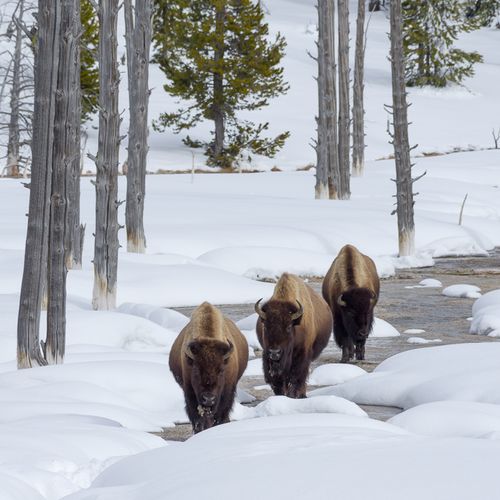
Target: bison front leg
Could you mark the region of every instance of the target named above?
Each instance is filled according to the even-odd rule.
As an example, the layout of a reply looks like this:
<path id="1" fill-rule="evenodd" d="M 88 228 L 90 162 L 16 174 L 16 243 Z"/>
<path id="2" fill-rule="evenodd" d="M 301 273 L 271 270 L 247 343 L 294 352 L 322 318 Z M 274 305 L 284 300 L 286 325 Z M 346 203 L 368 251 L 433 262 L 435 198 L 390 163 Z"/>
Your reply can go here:
<path id="1" fill-rule="evenodd" d="M 309 357 L 303 352 L 294 355 L 288 384 L 286 394 L 288 397 L 297 399 L 306 398 L 306 383 L 309 370 Z"/>
<path id="2" fill-rule="evenodd" d="M 362 340 L 362 341 L 356 343 L 356 360 L 364 360 L 365 358 L 365 346 L 366 340 Z"/>
<path id="3" fill-rule="evenodd" d="M 354 356 L 354 344 L 351 338 L 347 337 L 344 342 L 342 346 L 342 354 L 341 363 L 348 363 Z"/>

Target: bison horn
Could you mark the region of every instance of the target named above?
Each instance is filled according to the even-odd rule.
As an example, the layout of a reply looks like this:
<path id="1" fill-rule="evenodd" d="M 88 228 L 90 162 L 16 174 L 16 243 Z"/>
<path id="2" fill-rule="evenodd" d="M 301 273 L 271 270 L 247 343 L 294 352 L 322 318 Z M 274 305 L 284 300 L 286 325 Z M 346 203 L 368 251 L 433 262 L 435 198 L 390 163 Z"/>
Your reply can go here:
<path id="1" fill-rule="evenodd" d="M 299 304 L 299 309 L 296 313 L 292 314 L 291 318 L 292 320 L 293 321 L 299 318 L 303 315 L 303 307 L 301 303 L 297 300 L 298 306 Z"/>
<path id="2" fill-rule="evenodd" d="M 256 302 L 254 307 L 255 311 L 262 320 L 264 321 L 267 319 L 266 316 L 266 315 L 260 306 L 260 302 L 264 299 L 261 298 Z"/>
<path id="3" fill-rule="evenodd" d="M 338 297 L 337 302 L 337 304 L 342 307 L 345 307 L 347 305 L 343 297 L 343 294 L 342 294 Z"/>
<path id="4" fill-rule="evenodd" d="M 227 342 L 228 342 L 228 346 L 229 348 L 227 352 L 223 357 L 224 360 L 228 359 L 233 351 L 234 350 L 234 346 L 230 340 L 226 338 Z"/>

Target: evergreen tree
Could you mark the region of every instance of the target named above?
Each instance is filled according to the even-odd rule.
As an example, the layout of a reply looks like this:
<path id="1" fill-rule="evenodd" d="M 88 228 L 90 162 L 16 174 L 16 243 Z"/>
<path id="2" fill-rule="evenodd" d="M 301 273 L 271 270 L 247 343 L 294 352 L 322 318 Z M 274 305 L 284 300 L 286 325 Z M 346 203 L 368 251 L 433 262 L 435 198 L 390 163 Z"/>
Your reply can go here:
<path id="1" fill-rule="evenodd" d="M 486 27 L 491 25 L 500 13 L 500 0 L 474 0 L 467 6 L 466 13 L 467 18 L 476 21 L 478 26 Z"/>
<path id="2" fill-rule="evenodd" d="M 283 77 L 283 70 L 279 65 L 284 53 L 286 42 L 280 34 L 270 41 L 268 25 L 264 21 L 263 7 L 254 0 L 155 0 L 154 25 L 153 35 L 156 51 L 154 58 L 168 79 L 165 90 L 172 95 L 188 103 L 173 113 L 163 113 L 153 127 L 159 131 L 171 126 L 175 133 L 187 130 L 204 120 L 214 121 L 213 139 L 209 141 L 195 141 L 188 136 L 183 140 L 189 147 L 204 147 L 209 164 L 224 167 L 231 167 L 242 159 L 244 154 L 251 153 L 272 157 L 283 146 L 290 133 L 284 132 L 273 138 L 263 138 L 262 133 L 268 129 L 269 123 L 256 124 L 238 117 L 238 112 L 257 110 L 267 105 L 270 99 L 287 91 L 288 86 Z"/>
<path id="3" fill-rule="evenodd" d="M 471 31 L 477 28 L 476 21 L 467 18 L 464 7 L 472 2 L 460 0 L 403 0 L 403 25 L 404 53 L 406 60 L 406 71 L 407 85 L 412 86 L 430 85 L 438 87 L 445 87 L 450 82 L 459 83 L 465 78 L 473 75 L 473 64 L 483 61 L 481 55 L 476 52 L 467 52 L 453 46 L 461 33 Z"/>
<path id="4" fill-rule="evenodd" d="M 89 120 L 90 116 L 97 112 L 98 107 L 99 89 L 99 76 L 97 59 L 97 55 L 99 36 L 99 25 L 97 15 L 90 1 L 91 0 L 81 0 L 81 21 L 82 27 L 81 50 L 81 77 L 82 103 L 82 122 Z"/>

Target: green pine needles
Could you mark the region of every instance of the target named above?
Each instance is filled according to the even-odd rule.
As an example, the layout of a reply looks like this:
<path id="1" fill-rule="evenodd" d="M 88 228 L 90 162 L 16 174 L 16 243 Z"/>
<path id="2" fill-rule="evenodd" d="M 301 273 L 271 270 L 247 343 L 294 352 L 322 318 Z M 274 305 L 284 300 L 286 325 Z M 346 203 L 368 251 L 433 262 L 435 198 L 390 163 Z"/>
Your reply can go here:
<path id="1" fill-rule="evenodd" d="M 90 0 L 83 0 L 81 3 L 81 21 L 82 27 L 81 50 L 81 71 L 80 80 L 82 96 L 82 122 L 88 121 L 98 108 L 99 88 L 99 72 L 97 59 L 97 55 L 99 39 L 99 27 L 97 14 L 94 10 Z"/>
<path id="2" fill-rule="evenodd" d="M 468 52 L 453 46 L 462 32 L 469 32 L 479 27 L 479 16 L 470 16 L 470 9 L 478 2 L 470 0 L 403 0 L 403 19 L 404 51 L 406 59 L 406 77 L 408 86 L 418 86 L 429 85 L 437 87 L 444 87 L 449 83 L 461 83 L 464 79 L 474 74 L 473 65 L 482 61 L 482 56 L 477 52 Z"/>
<path id="3" fill-rule="evenodd" d="M 185 104 L 174 112 L 163 113 L 153 125 L 156 130 L 162 131 L 169 126 L 177 133 L 191 129 L 203 120 L 214 121 L 211 141 L 192 140 L 188 135 L 183 141 L 187 146 L 205 149 L 209 165 L 227 168 L 232 168 L 243 160 L 251 161 L 251 153 L 272 157 L 282 148 L 290 132 L 284 132 L 273 138 L 261 137 L 268 128 L 268 123 L 257 124 L 248 119 L 243 119 L 238 115 L 244 111 L 247 118 L 250 113 L 269 104 L 269 100 L 282 94 L 288 90 L 280 64 L 287 43 L 280 34 L 271 40 L 261 5 L 251 0 L 155 0 L 154 27 L 155 60 L 166 75 L 168 81 L 164 90 Z"/>

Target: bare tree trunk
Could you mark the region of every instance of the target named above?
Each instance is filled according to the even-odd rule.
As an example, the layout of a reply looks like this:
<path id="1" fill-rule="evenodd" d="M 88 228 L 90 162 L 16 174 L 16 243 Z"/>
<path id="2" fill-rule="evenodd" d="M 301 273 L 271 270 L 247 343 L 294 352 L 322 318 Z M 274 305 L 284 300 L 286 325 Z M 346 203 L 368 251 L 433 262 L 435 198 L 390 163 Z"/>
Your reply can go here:
<path id="1" fill-rule="evenodd" d="M 99 80 L 100 84 L 99 107 L 99 127 L 96 186 L 96 224 L 95 235 L 93 308 L 99 310 L 108 310 L 116 307 L 116 289 L 119 242 L 118 237 L 118 208 L 117 191 L 120 136 L 119 135 L 120 119 L 118 109 L 119 77 L 117 55 L 117 26 L 118 0 L 99 0 Z"/>
<path id="2" fill-rule="evenodd" d="M 335 5 L 334 0 L 326 0 L 325 23 L 325 49 L 324 53 L 325 59 L 325 108 L 326 134 L 326 149 L 328 161 L 329 177 L 329 199 L 338 199 L 341 185 L 339 157 L 337 115 L 336 61 L 335 54 Z"/>
<path id="3" fill-rule="evenodd" d="M 411 167 L 410 150 L 408 134 L 408 125 L 404 61 L 403 48 L 401 0 L 391 0 L 390 11 L 391 66 L 392 70 L 393 112 L 393 141 L 396 167 L 397 205 L 398 231 L 399 237 L 399 256 L 406 256 L 414 254 L 415 249 L 414 236 L 415 236 L 412 186 L 414 181 L 411 176 Z"/>
<path id="4" fill-rule="evenodd" d="M 349 76 L 350 71 L 349 66 L 349 9 L 348 0 L 338 0 L 339 52 L 339 62 L 338 66 L 339 76 L 339 133 L 338 131 L 340 182 L 339 199 L 346 200 L 350 198 L 350 119 Z"/>
<path id="5" fill-rule="evenodd" d="M 48 281 L 47 336 L 44 346 L 45 358 L 49 364 L 63 363 L 65 352 L 66 322 L 66 253 L 67 235 L 70 231 L 68 224 L 68 180 L 79 153 L 79 144 L 76 138 L 79 131 L 79 117 L 74 118 L 78 107 L 75 101 L 75 81 L 80 81 L 75 76 L 76 67 L 75 60 L 79 43 L 78 0 L 61 0 L 61 18 L 59 38 L 59 63 L 54 125 L 52 187 L 49 234 Z"/>
<path id="6" fill-rule="evenodd" d="M 76 1 L 74 5 L 74 23 L 72 36 L 77 38 L 77 42 L 71 46 L 71 55 L 72 59 L 68 61 L 67 71 L 71 71 L 71 89 L 69 95 L 69 111 L 68 124 L 70 128 L 71 153 L 68 159 L 70 166 L 67 176 L 67 189 L 68 205 L 67 209 L 68 227 L 66 238 L 66 265 L 68 269 L 81 269 L 85 226 L 80 224 L 80 176 L 81 170 L 80 166 L 81 160 L 81 116 L 82 102 L 80 82 L 80 54 L 81 50 L 79 40 L 82 28 L 80 17 L 80 1 Z"/>
<path id="7" fill-rule="evenodd" d="M 21 70 L 22 46 L 22 39 L 23 35 L 22 26 L 24 11 L 24 0 L 20 0 L 18 6 L 19 12 L 15 20 L 16 30 L 16 39 L 13 57 L 12 82 L 11 90 L 10 109 L 9 135 L 7 149 L 7 157 L 6 176 L 10 176 L 15 177 L 19 176 L 20 144 L 20 129 L 19 125 L 20 115 Z"/>
<path id="8" fill-rule="evenodd" d="M 325 42 L 326 44 L 325 34 L 326 0 L 318 0 L 317 8 L 318 12 L 318 29 L 317 56 L 318 74 L 317 78 L 318 94 L 317 138 L 315 147 L 317 156 L 316 173 L 315 199 L 329 199 L 328 177 L 329 169 L 327 151 L 326 147 L 327 145 L 325 111 L 325 93 L 326 89 L 325 72 Z"/>
<path id="9" fill-rule="evenodd" d="M 362 176 L 364 172 L 365 162 L 364 154 L 365 150 L 364 111 L 364 73 L 365 51 L 365 28 L 366 6 L 366 0 L 358 0 L 358 11 L 356 35 L 355 63 L 353 93 L 353 156 L 352 161 L 353 165 L 352 169 L 353 175 L 357 177 Z"/>
<path id="10" fill-rule="evenodd" d="M 222 157 L 224 149 L 225 133 L 224 113 L 223 109 L 224 105 L 224 94 L 223 75 L 217 71 L 213 77 L 214 102 L 213 109 L 213 117 L 215 128 L 214 148 L 213 153 L 216 164 L 222 166 Z M 217 39 L 216 48 L 214 52 L 214 61 L 215 65 L 224 58 L 224 27 L 226 11 L 224 6 L 216 7 L 215 23 L 215 32 Z"/>
<path id="11" fill-rule="evenodd" d="M 370 0 L 369 5 L 369 10 L 370 12 L 379 11 L 381 10 L 381 1 L 379 0 Z"/>
<path id="12" fill-rule="evenodd" d="M 131 0 L 125 0 L 124 5 L 125 10 L 129 97 L 130 123 L 129 128 L 126 211 L 127 247 L 128 252 L 145 253 L 146 245 L 144 226 L 144 207 L 146 183 L 146 172 L 148 148 L 149 65 L 149 59 L 151 40 L 151 21 L 152 11 L 151 0 L 135 0 L 135 18 Z"/>
<path id="13" fill-rule="evenodd" d="M 42 296 L 42 284 L 47 271 L 47 257 L 52 167 L 53 159 L 54 119 L 58 70 L 59 48 L 59 30 L 61 11 L 60 3 L 49 0 L 38 0 L 37 62 L 35 68 L 35 97 L 32 151 L 32 170 L 27 233 L 24 266 L 18 320 L 17 359 L 19 368 L 27 368 L 46 364 L 40 349 L 39 336 L 40 313 Z"/>

